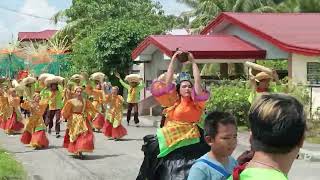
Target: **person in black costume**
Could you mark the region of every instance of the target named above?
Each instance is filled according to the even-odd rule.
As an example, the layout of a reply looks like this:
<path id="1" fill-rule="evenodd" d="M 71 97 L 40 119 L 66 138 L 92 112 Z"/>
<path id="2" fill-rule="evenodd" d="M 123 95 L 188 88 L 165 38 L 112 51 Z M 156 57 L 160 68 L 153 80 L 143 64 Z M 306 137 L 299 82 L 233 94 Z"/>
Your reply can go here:
<path id="1" fill-rule="evenodd" d="M 172 82 L 174 72 L 173 70 L 173 66 L 177 58 L 182 52 L 178 51 L 173 56 L 167 72 L 166 79 L 165 81 L 156 81 L 152 84 L 151 91 L 155 98 L 162 106 L 167 107 L 164 111 L 166 115 L 166 122 L 162 128 L 158 129 L 157 135 L 148 135 L 144 137 L 144 144 L 142 147 L 145 157 L 136 180 L 186 180 L 190 169 L 196 159 L 208 152 L 210 148 L 204 140 L 203 131 L 199 126 L 201 118 L 205 108 L 205 102 L 209 97 L 209 93 L 201 87 L 201 82 L 199 70 L 196 64 L 193 60 L 193 56 L 189 52 L 189 62 L 192 63 L 194 79 L 194 85 L 191 81 L 191 76 L 186 73 L 180 73 L 177 78 L 176 85 Z"/>

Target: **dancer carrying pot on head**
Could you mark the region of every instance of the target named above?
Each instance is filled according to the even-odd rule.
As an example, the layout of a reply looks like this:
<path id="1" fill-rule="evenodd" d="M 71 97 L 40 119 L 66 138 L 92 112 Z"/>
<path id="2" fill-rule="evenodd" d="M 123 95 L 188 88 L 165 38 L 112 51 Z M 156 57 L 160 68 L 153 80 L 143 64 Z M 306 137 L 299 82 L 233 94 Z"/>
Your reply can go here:
<path id="1" fill-rule="evenodd" d="M 40 95 L 41 99 L 42 100 L 44 100 L 48 101 L 50 96 L 50 88 L 49 86 L 45 84 L 45 80 L 50 77 L 51 77 L 55 76 L 52 74 L 44 73 L 40 75 L 38 79 L 38 88 L 37 90 Z M 44 122 L 47 120 L 49 111 L 49 108 L 48 103 L 44 113 L 43 114 L 43 118 Z"/>
<path id="2" fill-rule="evenodd" d="M 49 107 L 47 115 L 46 124 L 48 127 L 48 133 L 51 134 L 51 130 L 53 126 L 53 120 L 55 117 L 55 126 L 56 138 L 60 138 L 60 130 L 61 114 L 61 110 L 63 107 L 63 92 L 62 94 L 63 89 L 60 85 L 63 81 L 65 79 L 59 76 L 49 76 L 45 81 L 45 83 L 50 89 L 48 96 L 48 105 Z"/>
<path id="3" fill-rule="evenodd" d="M 105 122 L 105 115 L 104 117 L 105 109 L 104 104 L 105 100 L 105 96 L 104 85 L 103 83 L 105 76 L 106 75 L 100 72 L 98 72 L 91 75 L 90 80 L 94 82 L 93 84 L 97 86 L 94 89 L 93 87 L 89 82 L 86 87 L 86 92 L 89 96 L 93 96 L 93 100 L 92 103 L 97 112 L 97 113 L 93 115 L 93 118 L 92 125 L 97 132 L 100 132 L 101 128 L 102 129 Z"/>
<path id="4" fill-rule="evenodd" d="M 32 100 L 33 98 L 33 96 L 35 92 L 35 84 L 37 80 L 33 77 L 27 77 L 23 79 L 20 84 L 24 86 L 23 98 L 22 103 L 25 100 Z M 23 113 L 25 117 L 25 118 L 30 116 L 30 112 L 26 110 L 25 110 L 22 108 Z"/>
<path id="5" fill-rule="evenodd" d="M 64 107 L 62 111 L 62 115 L 67 121 L 67 128 L 66 133 L 64 139 L 63 147 L 67 149 L 71 153 L 76 154 L 79 158 L 83 158 L 83 152 L 92 152 L 94 149 L 94 135 L 89 120 L 90 114 L 96 114 L 97 112 L 90 101 L 83 97 L 83 88 L 79 86 L 75 88 L 75 98 L 68 101 Z"/>
<path id="6" fill-rule="evenodd" d="M 107 112 L 106 115 L 106 121 L 103 127 L 102 132 L 103 132 L 105 136 L 113 138 L 114 140 L 118 140 L 124 136 L 127 135 L 127 131 L 122 125 L 123 105 L 124 100 L 122 96 L 118 95 L 119 89 L 117 86 L 113 86 L 111 94 L 106 95 L 106 103 L 109 107 Z"/>
<path id="7" fill-rule="evenodd" d="M 138 180 L 146 179 L 161 180 L 173 179 L 178 180 L 183 180 L 187 179 L 189 171 L 194 161 L 202 156 L 210 150 L 209 146 L 204 142 L 203 130 L 197 125 L 200 121 L 205 108 L 205 103 L 209 97 L 209 93 L 201 87 L 201 82 L 200 73 L 197 65 L 194 61 L 192 53 L 177 51 L 173 56 L 168 68 L 165 82 L 161 81 L 154 81 L 151 87 L 151 93 L 160 104 L 167 107 L 164 112 L 166 115 L 166 122 L 163 127 L 158 129 L 156 137 L 148 136 L 144 137 L 145 144 L 143 146 L 145 157 L 138 176 Z M 187 53 L 189 62 L 192 64 L 194 79 L 194 84 L 191 80 L 191 76 L 187 73 L 180 73 L 177 78 L 176 85 L 172 83 L 174 72 L 174 64 L 177 60 L 177 56 L 183 53 Z"/>
<path id="8" fill-rule="evenodd" d="M 271 86 L 271 82 L 274 81 L 278 84 L 279 84 L 279 79 L 278 75 L 276 71 L 254 63 L 246 62 L 246 65 L 249 66 L 250 85 L 252 89 L 252 90 L 248 98 L 248 100 L 252 105 L 252 103 L 257 96 L 262 94 L 263 93 L 273 92 L 274 93 L 279 91 L 273 83 Z M 253 72 L 257 72 L 254 76 Z"/>
<path id="9" fill-rule="evenodd" d="M 24 132 L 21 137 L 20 141 L 24 144 L 30 144 L 33 148 L 38 149 L 47 148 L 49 144 L 49 142 L 45 132 L 46 126 L 43 119 L 43 115 L 47 107 L 47 103 L 45 100 L 41 100 L 41 96 L 39 93 L 35 93 L 32 101 L 28 100 L 21 104 L 21 107 L 31 112 L 31 116 L 27 119 L 27 122 L 25 126 Z"/>
<path id="10" fill-rule="evenodd" d="M 128 94 L 127 101 L 128 105 L 127 116 L 127 121 L 128 125 L 130 124 L 131 114 L 132 108 L 134 111 L 134 122 L 138 128 L 140 120 L 139 122 L 138 104 L 140 100 L 140 92 L 145 86 L 145 85 L 142 80 L 144 80 L 137 74 L 131 74 L 127 76 L 126 75 L 125 81 L 129 82 L 128 83 L 128 84 L 124 82 L 121 78 L 119 73 L 116 73 L 116 76 L 119 80 L 122 86 L 128 90 Z"/>

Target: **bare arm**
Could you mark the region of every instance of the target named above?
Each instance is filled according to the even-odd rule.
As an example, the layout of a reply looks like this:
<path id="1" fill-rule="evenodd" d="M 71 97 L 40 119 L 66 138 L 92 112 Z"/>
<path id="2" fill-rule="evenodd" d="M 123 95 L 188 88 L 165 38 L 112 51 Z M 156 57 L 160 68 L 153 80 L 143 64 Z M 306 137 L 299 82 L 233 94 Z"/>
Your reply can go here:
<path id="1" fill-rule="evenodd" d="M 253 80 L 254 75 L 252 73 L 252 68 L 250 68 L 249 71 L 249 83 L 250 87 L 252 90 L 256 90 L 256 82 L 254 78 Z"/>
<path id="2" fill-rule="evenodd" d="M 195 82 L 194 87 L 196 95 L 200 95 L 202 92 L 201 81 L 200 72 L 198 67 L 194 60 L 194 58 L 192 54 L 190 52 L 189 57 L 189 61 L 193 62 L 192 63 L 193 74 Z"/>
<path id="3" fill-rule="evenodd" d="M 182 52 L 178 51 L 173 55 L 167 70 L 166 77 L 166 81 L 165 81 L 167 85 L 171 84 L 173 80 L 174 70 L 174 63 L 176 59 L 177 55 L 181 53 Z"/>

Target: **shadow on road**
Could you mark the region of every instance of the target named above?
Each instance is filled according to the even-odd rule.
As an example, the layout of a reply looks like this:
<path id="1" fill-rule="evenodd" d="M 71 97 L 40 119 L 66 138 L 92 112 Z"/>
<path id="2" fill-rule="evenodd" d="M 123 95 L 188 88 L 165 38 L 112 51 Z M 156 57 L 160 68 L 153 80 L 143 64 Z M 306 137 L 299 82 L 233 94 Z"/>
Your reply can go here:
<path id="1" fill-rule="evenodd" d="M 96 160 L 108 158 L 112 157 L 116 157 L 124 155 L 125 154 L 120 154 L 104 155 L 92 155 L 88 154 L 90 155 L 85 155 L 83 159 L 81 160 Z M 78 159 L 79 159 L 79 157 L 72 155 L 73 158 Z"/>
<path id="2" fill-rule="evenodd" d="M 157 127 L 151 126 L 141 125 L 135 128 L 152 128 L 153 129 Z M 135 127 L 135 125 L 131 125 L 129 126 Z"/>
<path id="3" fill-rule="evenodd" d="M 49 145 L 49 147 L 45 149 L 60 149 L 64 148 L 61 146 Z"/>
<path id="4" fill-rule="evenodd" d="M 30 153 L 34 152 L 34 150 L 26 150 L 28 151 L 24 151 L 18 152 L 20 151 L 14 152 L 10 152 L 14 154 L 19 154 Z"/>
<path id="5" fill-rule="evenodd" d="M 132 139 L 128 138 L 125 138 L 127 139 L 119 139 L 116 141 L 142 141 L 144 139 L 136 139 L 130 138 Z"/>

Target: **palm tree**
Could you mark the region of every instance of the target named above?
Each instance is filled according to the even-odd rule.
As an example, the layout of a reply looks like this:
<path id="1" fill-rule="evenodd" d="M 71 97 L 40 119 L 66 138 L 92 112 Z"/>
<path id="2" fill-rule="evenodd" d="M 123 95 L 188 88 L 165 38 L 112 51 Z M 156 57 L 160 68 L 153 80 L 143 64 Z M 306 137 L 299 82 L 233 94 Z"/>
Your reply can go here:
<path id="1" fill-rule="evenodd" d="M 295 12 L 305 12 L 309 13 L 314 12 L 320 12 L 320 1 L 318 0 L 286 0 L 282 2 L 277 6 L 277 10 L 280 12 L 294 13 Z"/>
<path id="2" fill-rule="evenodd" d="M 274 12 L 278 11 L 274 8 L 276 4 L 273 0 L 177 0 L 177 2 L 183 3 L 192 8 L 192 10 L 183 14 L 192 17 L 190 18 L 195 18 L 191 22 L 190 27 L 196 31 L 200 30 L 210 21 L 219 15 L 220 12 Z"/>
<path id="3" fill-rule="evenodd" d="M 192 10 L 184 13 L 180 16 L 188 16 L 189 19 L 194 19 L 190 23 L 188 27 L 191 28 L 191 32 L 197 33 L 207 25 L 209 21 L 210 21 L 218 16 L 220 12 L 276 12 L 277 10 L 275 8 L 277 2 L 278 4 L 281 0 L 275 1 L 277 0 L 177 0 L 177 2 L 183 3 L 192 8 Z M 237 74 L 243 72 L 243 64 L 237 63 L 235 66 L 235 70 Z M 214 69 L 215 64 L 210 64 L 203 66 L 207 69 L 203 71 L 213 70 Z M 220 68 L 225 69 L 226 65 L 222 63 Z M 225 75 L 227 73 L 221 73 Z"/>

